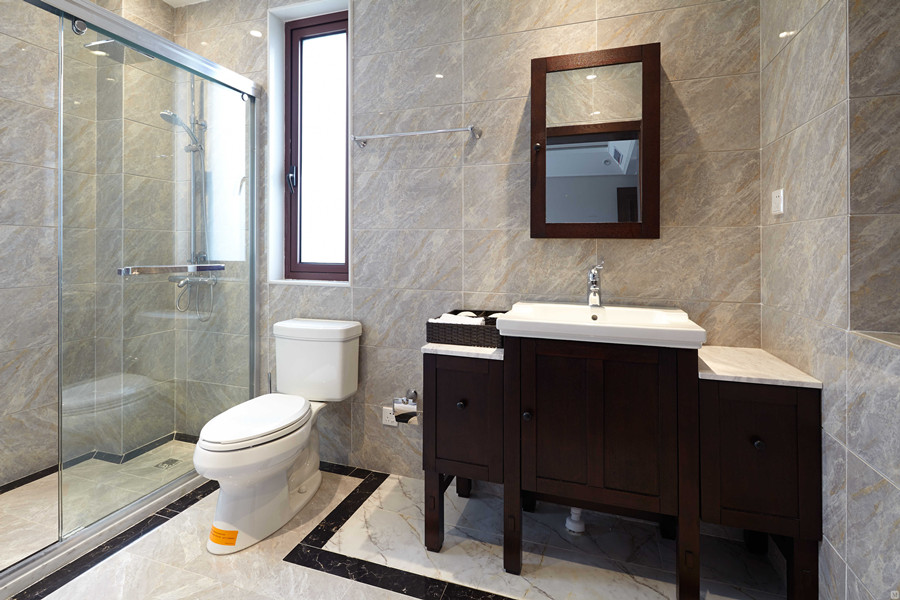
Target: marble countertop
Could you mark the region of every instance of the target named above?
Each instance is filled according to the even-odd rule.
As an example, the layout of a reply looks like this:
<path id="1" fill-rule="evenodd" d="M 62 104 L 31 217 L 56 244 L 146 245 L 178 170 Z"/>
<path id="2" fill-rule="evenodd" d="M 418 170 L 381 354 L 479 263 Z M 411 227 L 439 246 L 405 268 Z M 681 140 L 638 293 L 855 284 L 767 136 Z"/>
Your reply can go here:
<path id="1" fill-rule="evenodd" d="M 421 348 L 423 354 L 436 354 L 474 358 L 479 358 L 493 360 L 503 360 L 504 352 L 502 348 L 493 348 L 469 346 L 446 344 L 428 343 Z"/>
<path id="2" fill-rule="evenodd" d="M 821 382 L 762 349 L 715 346 L 703 346 L 698 350 L 699 364 L 699 378 L 702 379 L 812 388 L 822 388 Z"/>

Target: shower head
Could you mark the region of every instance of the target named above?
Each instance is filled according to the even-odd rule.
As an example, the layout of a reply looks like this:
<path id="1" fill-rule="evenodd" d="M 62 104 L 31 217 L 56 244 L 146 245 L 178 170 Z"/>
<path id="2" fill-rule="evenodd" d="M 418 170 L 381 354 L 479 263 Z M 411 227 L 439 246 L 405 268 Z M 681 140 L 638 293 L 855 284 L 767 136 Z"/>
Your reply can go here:
<path id="1" fill-rule="evenodd" d="M 160 117 L 165 121 L 170 124 L 182 127 L 188 134 L 195 145 L 200 145 L 200 141 L 188 125 L 175 113 L 169 110 L 160 111 Z"/>

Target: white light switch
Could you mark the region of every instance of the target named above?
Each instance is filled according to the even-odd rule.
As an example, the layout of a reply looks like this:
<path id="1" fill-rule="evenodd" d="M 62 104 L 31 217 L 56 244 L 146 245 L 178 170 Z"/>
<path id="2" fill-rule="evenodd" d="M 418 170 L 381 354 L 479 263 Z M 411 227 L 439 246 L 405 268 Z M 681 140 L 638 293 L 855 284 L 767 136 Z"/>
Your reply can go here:
<path id="1" fill-rule="evenodd" d="M 784 189 L 779 189 L 772 192 L 771 199 L 771 211 L 773 215 L 780 215 L 784 214 Z"/>

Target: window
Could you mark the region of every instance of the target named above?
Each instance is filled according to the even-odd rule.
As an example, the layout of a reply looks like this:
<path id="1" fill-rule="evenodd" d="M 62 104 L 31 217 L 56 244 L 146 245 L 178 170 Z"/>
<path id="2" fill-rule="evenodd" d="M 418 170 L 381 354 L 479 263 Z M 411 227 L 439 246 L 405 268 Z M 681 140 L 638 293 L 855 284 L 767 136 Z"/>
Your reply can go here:
<path id="1" fill-rule="evenodd" d="M 285 23 L 286 50 L 285 171 L 288 179 L 285 191 L 285 277 L 295 279 L 348 280 L 347 121 L 347 11 Z"/>

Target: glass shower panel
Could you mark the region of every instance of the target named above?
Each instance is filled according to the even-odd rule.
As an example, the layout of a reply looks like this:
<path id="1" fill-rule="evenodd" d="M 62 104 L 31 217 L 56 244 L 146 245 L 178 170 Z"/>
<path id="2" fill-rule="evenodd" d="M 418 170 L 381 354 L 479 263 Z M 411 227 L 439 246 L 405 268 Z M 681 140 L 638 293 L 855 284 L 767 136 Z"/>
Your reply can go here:
<path id="1" fill-rule="evenodd" d="M 62 337 L 62 534 L 82 528 L 191 471 L 193 446 L 200 428 L 214 414 L 250 397 L 250 239 L 248 228 L 252 101 L 239 93 L 125 45 L 99 31 L 78 35 L 66 28 L 63 80 L 77 86 L 87 71 L 96 106 L 93 117 L 64 126 L 64 152 L 63 184 L 89 175 L 86 195 L 93 201 L 94 218 L 63 230 Z M 64 206 L 75 199 L 64 193 Z"/>
<path id="2" fill-rule="evenodd" d="M 0 309 L 3 321 L 0 331 L 0 521 L 0 571 L 58 540 L 58 449 L 56 264 L 57 240 L 57 193 L 59 18 L 21 0 L 0 0 L 0 155 Z"/>

